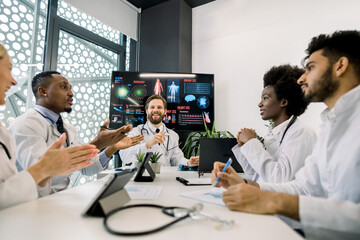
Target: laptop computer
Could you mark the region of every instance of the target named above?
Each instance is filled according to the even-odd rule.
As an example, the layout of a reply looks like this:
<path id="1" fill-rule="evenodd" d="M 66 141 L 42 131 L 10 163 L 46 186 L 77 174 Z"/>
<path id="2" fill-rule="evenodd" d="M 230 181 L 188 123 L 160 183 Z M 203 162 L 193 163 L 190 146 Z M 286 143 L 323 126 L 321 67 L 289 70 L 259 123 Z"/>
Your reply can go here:
<path id="1" fill-rule="evenodd" d="M 227 160 L 231 157 L 233 160 L 232 167 L 239 173 L 244 173 L 242 168 L 236 159 L 231 149 L 237 144 L 236 138 L 200 138 L 200 147 L 199 170 L 199 175 L 207 172 L 211 172 L 213 168 L 213 163 L 217 161 L 226 163 Z"/>

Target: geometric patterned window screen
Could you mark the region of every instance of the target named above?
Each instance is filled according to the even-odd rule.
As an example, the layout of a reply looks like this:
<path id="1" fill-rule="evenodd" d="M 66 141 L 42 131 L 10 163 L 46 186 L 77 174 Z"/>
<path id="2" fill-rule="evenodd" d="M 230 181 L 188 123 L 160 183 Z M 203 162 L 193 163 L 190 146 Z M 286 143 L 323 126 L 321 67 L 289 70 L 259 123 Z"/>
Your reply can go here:
<path id="1" fill-rule="evenodd" d="M 112 71 L 118 70 L 118 65 L 119 58 L 118 54 L 85 40 L 64 31 L 60 31 L 59 37 L 58 60 L 57 70 L 71 82 L 74 95 L 74 102 L 73 111 L 69 114 L 64 114 L 64 120 L 69 122 L 77 127 L 79 137 L 81 142 L 86 143 L 90 142 L 96 135 L 101 124 L 108 118 L 109 114 L 111 79 L 111 75 Z M 122 44 L 122 34 L 117 31 L 71 6 L 63 1 L 59 1 L 58 6 L 58 16 L 70 21 L 105 38 L 118 44 Z M 95 180 L 95 176 L 87 177 L 75 172 L 72 176 L 71 186 L 73 186 Z M 114 168 L 114 163 L 112 159 L 109 164 L 109 169 Z"/>
<path id="2" fill-rule="evenodd" d="M 64 114 L 64 120 L 77 127 L 79 139 L 83 143 L 87 143 L 95 137 L 101 124 L 108 118 L 109 110 L 111 72 L 118 69 L 119 56 L 115 53 L 64 31 L 60 31 L 59 41 L 57 71 L 67 78 L 73 86 L 74 98 L 73 111 L 69 114 Z M 0 40 L 6 47 L 13 63 L 13 75 L 19 84 L 10 92 L 11 96 L 7 98 L 6 105 L 0 107 L 0 119 L 8 126 L 14 118 L 26 112 L 27 83 L 34 75 L 42 70 L 46 26 L 47 6 L 47 0 L 40 0 L 39 23 L 35 33 L 33 27 L 36 0 L 0 0 Z M 105 38 L 118 44 L 122 44 L 123 35 L 119 32 L 71 6 L 63 1 L 59 0 L 57 15 L 77 25 L 85 28 Z M 72 176 L 70 187 L 95 180 L 95 176 L 87 177 L 75 172 Z M 130 48 L 130 37 L 125 43 L 126 48 L 125 59 L 125 69 L 129 70 Z M 34 33 L 37 37 L 36 45 L 32 46 L 32 37 Z M 108 168 L 113 168 L 115 163 L 111 160 Z"/>
<path id="3" fill-rule="evenodd" d="M 72 90 L 74 94 L 74 101 L 73 110 L 70 114 L 64 113 L 64 121 L 67 121 L 77 127 L 80 140 L 84 143 L 90 142 L 96 135 L 101 124 L 108 118 L 109 110 L 111 71 L 117 70 L 117 55 L 110 51 L 102 48 L 68 33 L 60 30 L 58 57 L 58 71 L 69 80 L 72 85 Z M 82 184 L 86 182 L 94 180 L 95 176 L 87 177 L 80 174 L 72 174 L 73 185 Z M 113 161 L 111 160 L 109 168 L 113 168 Z"/>
<path id="4" fill-rule="evenodd" d="M 35 0 L 21 0 L 17 1 L 11 0 L 0 0 L 0 40 L 5 46 L 13 64 L 12 74 L 18 83 L 18 85 L 12 88 L 7 94 L 6 105 L 0 106 L 0 120 L 4 123 L 6 127 L 18 116 L 24 113 L 26 109 L 27 90 L 28 82 L 34 75 L 42 70 L 46 26 L 47 8 L 47 0 L 40 0 L 40 10 L 36 16 L 34 15 L 36 7 Z M 34 22 L 38 16 L 39 20 L 38 24 L 34 27 Z M 33 41 L 32 37 L 33 35 L 38 37 Z"/>
<path id="5" fill-rule="evenodd" d="M 63 1 L 59 0 L 58 3 L 58 8 L 57 15 L 63 18 L 96 34 L 109 40 L 122 45 L 122 35 L 119 31 L 115 30 L 96 19 L 82 12 Z"/>

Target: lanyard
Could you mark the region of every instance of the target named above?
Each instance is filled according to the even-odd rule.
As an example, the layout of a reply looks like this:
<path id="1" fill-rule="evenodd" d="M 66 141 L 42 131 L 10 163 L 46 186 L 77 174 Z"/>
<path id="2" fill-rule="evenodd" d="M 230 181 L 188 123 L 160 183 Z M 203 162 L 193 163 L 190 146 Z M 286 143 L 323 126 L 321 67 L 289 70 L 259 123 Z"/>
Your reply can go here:
<path id="1" fill-rule="evenodd" d="M 39 109 L 34 108 L 35 111 L 39 113 L 42 117 L 50 121 L 55 127 L 57 130 L 57 127 L 54 121 L 38 110 Z M 66 141 L 67 146 L 71 146 L 73 145 L 72 141 L 70 144 L 69 140 L 68 136 L 67 136 Z M 66 129 L 65 130 L 66 136 L 67 134 L 68 135 Z"/>
<path id="2" fill-rule="evenodd" d="M 45 115 L 35 108 L 34 109 L 35 111 L 39 113 L 42 117 L 48 120 L 55 126 L 56 126 L 54 121 Z"/>

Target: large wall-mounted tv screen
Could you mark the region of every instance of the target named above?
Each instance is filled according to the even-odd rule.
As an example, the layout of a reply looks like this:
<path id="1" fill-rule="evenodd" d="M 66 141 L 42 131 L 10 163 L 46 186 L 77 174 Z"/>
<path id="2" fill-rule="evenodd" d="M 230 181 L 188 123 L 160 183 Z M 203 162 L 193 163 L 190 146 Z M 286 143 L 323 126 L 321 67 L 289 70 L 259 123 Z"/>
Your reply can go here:
<path id="1" fill-rule="evenodd" d="M 147 121 L 146 113 L 144 107 L 146 99 L 153 94 L 159 94 L 167 100 L 168 106 L 167 113 L 164 119 L 167 127 L 176 130 L 182 130 L 199 131 L 204 130 L 204 118 L 209 128 L 211 127 L 214 119 L 214 74 L 192 74 L 170 73 L 121 72 L 119 71 L 113 71 L 112 76 L 111 96 L 110 105 L 110 128 L 117 128 L 127 124 L 133 124 L 134 127 Z"/>

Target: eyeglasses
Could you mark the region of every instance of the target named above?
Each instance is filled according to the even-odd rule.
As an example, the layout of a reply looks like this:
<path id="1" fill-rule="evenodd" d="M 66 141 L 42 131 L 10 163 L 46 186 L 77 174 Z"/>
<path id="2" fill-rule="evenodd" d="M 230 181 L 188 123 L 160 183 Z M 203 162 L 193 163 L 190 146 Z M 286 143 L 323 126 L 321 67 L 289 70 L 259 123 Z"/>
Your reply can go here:
<path id="1" fill-rule="evenodd" d="M 11 160 L 11 156 L 9 151 L 7 147 L 5 145 L 5 143 L 4 145 L 1 141 L 0 144 L 3 148 L 7 155 L 9 159 L 10 160 Z"/>

